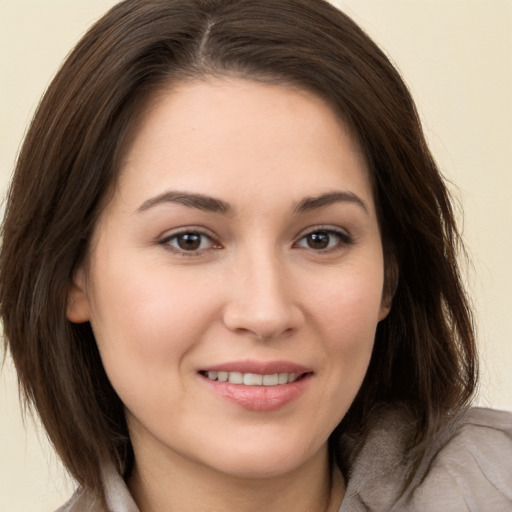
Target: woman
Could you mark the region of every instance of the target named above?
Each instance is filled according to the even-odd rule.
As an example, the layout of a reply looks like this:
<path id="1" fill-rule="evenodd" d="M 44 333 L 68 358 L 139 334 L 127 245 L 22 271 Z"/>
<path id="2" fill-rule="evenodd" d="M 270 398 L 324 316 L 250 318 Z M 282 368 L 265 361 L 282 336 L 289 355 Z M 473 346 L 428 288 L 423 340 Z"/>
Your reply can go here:
<path id="1" fill-rule="evenodd" d="M 9 346 L 28 399 L 35 405 L 61 459 L 82 487 L 62 510 L 154 511 L 162 510 L 505 510 L 511 506 L 511 471 L 501 454 L 510 449 L 511 421 L 508 415 L 482 410 L 466 411 L 476 383 L 476 359 L 471 315 L 455 263 L 459 238 L 446 188 L 427 148 L 410 94 L 385 56 L 348 17 L 319 0 L 255 1 L 126 1 L 118 4 L 83 37 L 49 88 L 35 116 L 18 161 L 4 221 L 0 274 L 2 315 Z"/>

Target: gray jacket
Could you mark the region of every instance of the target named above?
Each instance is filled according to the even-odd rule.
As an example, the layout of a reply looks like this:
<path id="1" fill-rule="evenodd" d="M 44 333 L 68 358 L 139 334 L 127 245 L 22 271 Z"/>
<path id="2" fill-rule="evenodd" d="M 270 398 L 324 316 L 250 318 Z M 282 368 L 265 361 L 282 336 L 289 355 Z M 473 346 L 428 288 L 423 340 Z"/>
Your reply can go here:
<path id="1" fill-rule="evenodd" d="M 404 410 L 387 411 L 378 417 L 360 452 L 355 455 L 345 476 L 348 489 L 338 512 L 512 512 L 512 414 L 495 410 L 476 408 L 468 411 L 441 430 L 432 444 L 427 449 L 419 466 L 412 472 L 406 449 L 413 429 Z M 103 476 L 109 510 L 105 511 L 87 491 L 78 489 L 69 502 L 56 512 L 139 512 L 123 480 L 112 467 L 106 467 Z M 409 482 L 404 492 L 405 481 Z"/>

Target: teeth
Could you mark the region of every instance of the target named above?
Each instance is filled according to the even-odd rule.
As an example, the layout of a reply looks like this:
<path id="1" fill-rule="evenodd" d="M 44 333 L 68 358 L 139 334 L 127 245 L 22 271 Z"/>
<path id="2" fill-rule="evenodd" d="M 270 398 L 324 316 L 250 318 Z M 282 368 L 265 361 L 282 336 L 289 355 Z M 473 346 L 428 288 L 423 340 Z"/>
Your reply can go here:
<path id="1" fill-rule="evenodd" d="M 263 375 L 262 378 L 262 385 L 269 386 L 273 386 L 278 385 L 279 381 L 279 376 L 278 374 L 275 374 L 271 375 Z"/>
<path id="2" fill-rule="evenodd" d="M 275 386 L 290 383 L 296 381 L 299 375 L 295 373 L 279 373 L 266 375 L 249 373 L 216 371 L 209 371 L 204 374 L 209 379 L 214 381 L 227 382 L 235 384 L 241 384 L 251 386 Z"/>
<path id="3" fill-rule="evenodd" d="M 229 372 L 228 375 L 228 380 L 230 383 L 237 384 L 243 384 L 243 379 L 244 375 L 242 373 L 238 372 Z"/>
<path id="4" fill-rule="evenodd" d="M 259 385 L 259 386 L 263 385 L 263 375 L 247 373 L 243 375 L 243 384 L 246 385 Z"/>

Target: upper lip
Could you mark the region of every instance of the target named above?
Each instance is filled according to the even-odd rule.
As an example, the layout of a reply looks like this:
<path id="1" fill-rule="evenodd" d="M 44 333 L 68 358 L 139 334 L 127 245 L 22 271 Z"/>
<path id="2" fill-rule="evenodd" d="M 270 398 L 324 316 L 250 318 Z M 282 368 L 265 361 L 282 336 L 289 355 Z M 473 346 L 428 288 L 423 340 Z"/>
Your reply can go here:
<path id="1" fill-rule="evenodd" d="M 302 365 L 292 362 L 283 360 L 265 361 L 244 360 L 242 361 L 232 361 L 218 364 L 201 369 L 202 372 L 215 371 L 235 372 L 268 375 L 282 373 L 291 373 L 302 374 L 311 372 L 312 370 Z"/>

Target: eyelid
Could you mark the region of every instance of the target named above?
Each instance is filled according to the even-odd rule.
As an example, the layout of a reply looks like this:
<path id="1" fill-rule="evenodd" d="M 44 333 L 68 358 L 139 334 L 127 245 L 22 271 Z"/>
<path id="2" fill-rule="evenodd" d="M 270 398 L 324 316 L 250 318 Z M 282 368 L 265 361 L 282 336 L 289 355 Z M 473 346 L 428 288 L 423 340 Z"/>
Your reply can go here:
<path id="1" fill-rule="evenodd" d="M 301 232 L 295 239 L 294 246 L 306 237 L 317 232 L 324 232 L 336 235 L 340 238 L 341 242 L 335 246 L 330 248 L 317 250 L 310 248 L 315 252 L 324 253 L 337 250 L 348 245 L 352 245 L 354 242 L 354 238 L 347 230 L 337 226 L 327 225 L 318 225 L 316 226 L 312 226 Z"/>
<path id="2" fill-rule="evenodd" d="M 197 226 L 183 226 L 167 232 L 157 239 L 157 244 L 164 246 L 165 249 L 176 254 L 186 256 L 197 256 L 206 251 L 223 248 L 218 241 L 218 237 L 209 230 L 203 227 Z M 309 248 L 313 251 L 319 253 L 327 253 L 333 251 L 339 250 L 354 243 L 353 236 L 345 229 L 338 226 L 328 225 L 316 225 L 307 228 L 295 237 L 292 246 L 297 247 L 299 242 L 309 235 L 319 232 L 324 232 L 338 236 L 341 241 L 334 246 L 324 249 L 317 249 Z M 185 234 L 197 234 L 205 237 L 209 239 L 211 243 L 210 247 L 190 251 L 171 246 L 168 241 Z"/>
<path id="3" fill-rule="evenodd" d="M 158 238 L 157 243 L 163 246 L 167 250 L 176 254 L 186 256 L 196 256 L 208 250 L 221 248 L 221 244 L 217 241 L 217 237 L 209 230 L 205 228 L 197 226 L 184 226 L 167 232 Z M 172 246 L 168 243 L 171 240 L 185 234 L 196 234 L 208 238 L 211 242 L 211 246 L 207 248 L 187 251 Z"/>
<path id="4" fill-rule="evenodd" d="M 352 238 L 352 237 L 348 230 L 339 226 L 327 224 L 319 224 L 317 225 L 313 225 L 301 230 L 295 238 L 295 239 L 299 239 L 307 235 L 318 231 L 333 232 L 342 236 L 346 238 Z"/>

